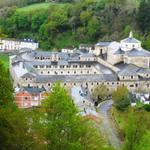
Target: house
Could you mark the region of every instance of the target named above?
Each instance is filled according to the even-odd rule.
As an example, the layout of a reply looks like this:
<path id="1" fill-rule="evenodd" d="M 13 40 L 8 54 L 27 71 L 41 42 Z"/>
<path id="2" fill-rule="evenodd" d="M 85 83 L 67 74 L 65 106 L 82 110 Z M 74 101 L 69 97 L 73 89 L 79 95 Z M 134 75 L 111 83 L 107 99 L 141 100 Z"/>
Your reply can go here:
<path id="1" fill-rule="evenodd" d="M 21 108 L 29 108 L 34 106 L 38 106 L 41 105 L 41 101 L 47 97 L 48 95 L 45 89 L 44 88 L 30 87 L 26 87 L 22 89 L 15 94 L 15 101 L 18 107 Z"/>
<path id="2" fill-rule="evenodd" d="M 143 104 L 150 104 L 150 94 L 148 93 L 132 93 L 131 96 L 131 106 L 136 106 L 137 102 L 139 102 Z"/>
<path id="3" fill-rule="evenodd" d="M 60 51 L 63 53 L 73 53 L 74 51 L 75 50 L 76 50 L 74 46 L 69 46 L 64 48 Z"/>
<path id="4" fill-rule="evenodd" d="M 92 44 L 80 44 L 79 47 L 80 50 L 85 50 L 90 53 L 93 53 L 94 47 Z"/>
<path id="5" fill-rule="evenodd" d="M 33 41 L 34 40 L 28 39 L 19 40 L 13 39 L 0 39 L 0 51 L 5 52 L 19 51 L 20 50 L 25 48 L 33 50 L 35 50 L 39 48 L 39 44 L 38 43 Z"/>
<path id="6" fill-rule="evenodd" d="M 93 53 L 97 56 L 104 54 L 106 54 L 108 50 L 108 47 L 111 42 L 98 42 L 98 43 L 94 45 L 94 49 Z"/>

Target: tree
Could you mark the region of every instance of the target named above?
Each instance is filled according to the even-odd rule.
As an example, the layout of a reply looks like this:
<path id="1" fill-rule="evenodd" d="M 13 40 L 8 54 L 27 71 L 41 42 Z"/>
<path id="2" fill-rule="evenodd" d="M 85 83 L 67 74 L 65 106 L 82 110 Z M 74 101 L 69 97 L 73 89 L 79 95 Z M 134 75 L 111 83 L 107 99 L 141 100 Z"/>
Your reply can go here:
<path id="1" fill-rule="evenodd" d="M 95 39 L 98 35 L 100 27 L 100 23 L 99 23 L 98 19 L 93 17 L 88 23 L 87 29 L 89 38 L 91 38 Z"/>
<path id="2" fill-rule="evenodd" d="M 5 69 L 1 61 L 0 62 L 0 71 L 1 69 L 0 74 L 0 107 L 3 106 L 10 104 L 8 103 L 13 103 L 14 98 L 13 95 L 13 89 L 11 81 L 10 81 L 8 73 Z"/>
<path id="3" fill-rule="evenodd" d="M 70 150 L 97 150 L 102 149 L 100 150 L 105 150 L 110 148 L 106 143 L 104 139 L 94 127 L 90 122 L 80 116 L 77 109 L 74 105 L 73 101 L 71 97 L 66 90 L 59 84 L 61 83 L 56 83 L 53 87 L 51 93 L 50 93 L 48 98 L 44 101 L 42 109 L 46 111 L 45 116 L 47 116 L 43 119 L 45 123 L 46 135 L 47 145 L 49 150 L 65 150 L 63 149 Z"/>
<path id="4" fill-rule="evenodd" d="M 98 85 L 100 86 L 96 86 L 93 91 L 92 95 L 93 99 L 94 99 L 99 103 L 104 100 L 105 100 L 108 95 L 108 93 L 106 85 Z"/>
<path id="5" fill-rule="evenodd" d="M 138 22 L 141 29 L 143 33 L 145 33 L 149 31 L 150 31 L 150 1 L 145 0 L 141 0 L 140 7 L 139 7 Z"/>
<path id="6" fill-rule="evenodd" d="M 22 149 L 22 150 L 37 149 L 37 143 L 34 141 L 36 141 L 34 138 L 33 133 L 29 125 L 29 119 L 31 118 L 27 118 L 26 114 L 24 111 L 20 110 L 16 107 L 14 103 L 13 90 L 12 85 L 10 81 L 9 76 L 2 63 L 0 61 L 0 71 L 1 69 L 0 76 L 0 148 L 3 150 L 9 149 L 13 150 Z"/>
<path id="7" fill-rule="evenodd" d="M 10 106 L 5 106 L 5 108 L 1 108 L 0 111 L 0 146 L 2 150 L 10 149 L 13 150 L 21 149 L 24 150 L 37 149 L 38 145 L 38 143 L 36 143 L 31 129 L 28 122 L 29 122 L 28 118 L 26 118 L 26 114 L 23 111 L 13 107 L 9 105 Z"/>
<path id="8" fill-rule="evenodd" d="M 140 148 L 139 144 L 142 143 L 141 141 L 146 132 L 146 119 L 144 115 L 143 116 L 144 112 L 145 111 L 138 111 L 140 112 L 133 110 L 132 110 L 129 115 L 129 117 L 128 121 L 126 125 L 125 141 L 124 143 L 123 150 L 142 150 L 137 148 Z M 142 122 L 142 126 L 141 124 Z"/>
<path id="9" fill-rule="evenodd" d="M 112 96 L 113 102 L 114 100 L 114 105 L 116 108 L 117 109 L 121 111 L 123 111 L 129 107 L 130 105 L 130 97 L 129 92 L 127 88 L 128 87 L 123 86 L 119 86 L 121 87 L 118 87 L 116 91 L 113 92 Z"/>

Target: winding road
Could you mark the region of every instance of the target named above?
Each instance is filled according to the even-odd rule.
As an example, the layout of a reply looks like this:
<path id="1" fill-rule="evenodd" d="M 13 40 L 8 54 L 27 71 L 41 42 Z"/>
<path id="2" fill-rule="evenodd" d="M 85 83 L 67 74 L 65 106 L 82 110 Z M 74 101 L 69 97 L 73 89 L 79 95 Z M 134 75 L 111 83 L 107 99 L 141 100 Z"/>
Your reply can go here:
<path id="1" fill-rule="evenodd" d="M 110 118 L 110 116 L 108 112 L 111 108 L 113 103 L 112 100 L 107 100 L 109 101 L 105 101 L 100 104 L 98 108 L 98 111 L 101 117 L 102 121 L 100 125 L 100 129 L 103 134 L 108 138 L 110 144 L 117 150 L 119 150 L 121 147 L 121 142 L 118 135 L 116 128 L 114 127 Z"/>

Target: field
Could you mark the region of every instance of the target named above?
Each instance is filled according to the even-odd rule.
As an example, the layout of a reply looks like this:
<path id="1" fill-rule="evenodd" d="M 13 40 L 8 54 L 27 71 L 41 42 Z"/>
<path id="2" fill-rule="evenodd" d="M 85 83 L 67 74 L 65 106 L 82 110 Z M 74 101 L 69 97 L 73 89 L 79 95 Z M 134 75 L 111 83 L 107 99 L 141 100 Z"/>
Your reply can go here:
<path id="1" fill-rule="evenodd" d="M 62 3 L 55 3 L 51 2 L 49 3 L 44 3 L 34 4 L 24 7 L 18 9 L 17 11 L 22 11 L 20 12 L 24 11 L 22 12 L 28 12 L 33 11 L 39 9 L 47 9 L 52 6 L 57 5 L 60 7 L 65 7 L 67 5 L 72 5 L 70 4 L 64 3 L 66 4 Z"/>
<path id="2" fill-rule="evenodd" d="M 9 67 L 9 55 L 7 54 L 0 54 L 0 61 L 2 61 L 6 69 L 10 68 Z"/>

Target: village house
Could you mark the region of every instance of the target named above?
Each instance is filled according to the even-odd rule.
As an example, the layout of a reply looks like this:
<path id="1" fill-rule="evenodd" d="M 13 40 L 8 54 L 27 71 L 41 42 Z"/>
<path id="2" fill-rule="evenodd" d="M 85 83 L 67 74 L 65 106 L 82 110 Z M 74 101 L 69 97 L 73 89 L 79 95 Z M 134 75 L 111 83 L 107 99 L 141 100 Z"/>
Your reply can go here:
<path id="1" fill-rule="evenodd" d="M 146 104 L 150 104 L 150 94 L 148 93 L 132 93 L 131 96 L 131 106 L 136 106 L 139 101 L 140 103 L 145 105 Z"/>
<path id="2" fill-rule="evenodd" d="M 41 105 L 41 101 L 47 97 L 48 95 L 45 89 L 44 88 L 30 87 L 25 87 L 21 89 L 16 93 L 15 94 L 15 102 L 19 108 L 25 108 L 36 107 L 40 105 Z"/>
<path id="3" fill-rule="evenodd" d="M 35 50 L 39 48 L 39 44 L 38 43 L 33 41 L 34 40 L 28 39 L 19 40 L 13 39 L 0 39 L 0 51 L 3 52 L 7 52 L 18 51 L 22 49 L 28 49 Z"/>

